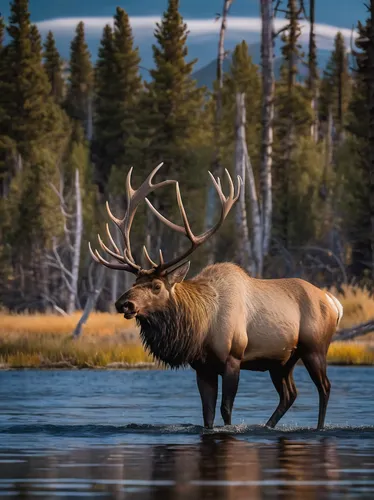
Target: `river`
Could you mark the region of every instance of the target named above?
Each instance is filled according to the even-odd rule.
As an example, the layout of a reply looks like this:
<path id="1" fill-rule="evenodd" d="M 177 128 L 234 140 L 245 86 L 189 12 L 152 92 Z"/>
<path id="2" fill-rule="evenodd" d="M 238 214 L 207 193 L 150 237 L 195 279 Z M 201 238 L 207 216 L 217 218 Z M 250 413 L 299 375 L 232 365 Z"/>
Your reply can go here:
<path id="1" fill-rule="evenodd" d="M 203 430 L 200 401 L 193 370 L 170 371 L 40 370 L 0 371 L 0 497 L 39 498 L 72 498 L 95 497 L 113 499 L 260 499 L 280 498 L 309 499 L 374 498 L 374 367 L 329 367 L 328 372 L 332 385 L 325 430 L 315 432 L 318 410 L 318 394 L 304 367 L 296 366 L 295 379 L 299 394 L 297 401 L 273 431 L 263 426 L 277 405 L 278 397 L 267 373 L 242 372 L 238 394 L 235 403 L 232 426 L 223 428 L 218 405 L 214 431 Z"/>

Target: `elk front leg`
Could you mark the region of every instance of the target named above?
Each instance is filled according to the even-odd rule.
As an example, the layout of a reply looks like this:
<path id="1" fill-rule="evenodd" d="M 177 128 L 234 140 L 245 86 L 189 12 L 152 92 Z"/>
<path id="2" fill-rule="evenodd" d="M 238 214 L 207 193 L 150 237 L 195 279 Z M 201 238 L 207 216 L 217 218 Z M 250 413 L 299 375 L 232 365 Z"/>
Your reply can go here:
<path id="1" fill-rule="evenodd" d="M 225 364 L 224 371 L 222 375 L 222 391 L 221 414 L 225 425 L 231 425 L 231 421 L 232 411 L 234 401 L 237 391 L 239 382 L 240 372 L 240 360 L 236 359 L 230 355 Z"/>
<path id="2" fill-rule="evenodd" d="M 217 372 L 206 367 L 203 367 L 196 369 L 197 379 L 197 383 L 201 398 L 203 411 L 204 426 L 207 428 L 212 429 L 214 424 L 218 389 L 218 376 Z"/>

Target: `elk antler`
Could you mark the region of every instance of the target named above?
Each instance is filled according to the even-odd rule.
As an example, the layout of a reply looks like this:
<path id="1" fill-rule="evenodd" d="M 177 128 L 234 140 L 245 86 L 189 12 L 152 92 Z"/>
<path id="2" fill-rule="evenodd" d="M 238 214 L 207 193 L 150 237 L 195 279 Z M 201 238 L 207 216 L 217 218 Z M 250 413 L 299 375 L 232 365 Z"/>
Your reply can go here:
<path id="1" fill-rule="evenodd" d="M 131 252 L 130 235 L 130 231 L 135 214 L 140 203 L 148 195 L 155 190 L 161 187 L 177 182 L 173 180 L 167 180 L 153 185 L 152 180 L 163 164 L 161 162 L 149 175 L 140 187 L 135 191 L 131 185 L 131 176 L 133 168 L 129 170 L 126 180 L 126 187 L 127 209 L 123 219 L 119 219 L 112 214 L 108 202 L 106 202 L 106 208 L 111 220 L 115 223 L 122 233 L 124 241 L 124 251 L 122 254 L 117 246 L 110 232 L 108 224 L 106 226 L 106 230 L 110 241 L 115 251 L 113 251 L 105 245 L 99 234 L 98 240 L 101 247 L 106 253 L 116 259 L 119 263 L 110 262 L 104 259 L 96 249 L 94 253 L 89 242 L 89 249 L 92 257 L 95 261 L 104 265 L 109 268 L 131 272 L 138 275 L 141 271 L 141 267 L 136 264 Z M 152 265 L 156 264 L 151 261 Z"/>
<path id="2" fill-rule="evenodd" d="M 229 172 L 225 169 L 230 188 L 230 194 L 226 198 L 222 190 L 221 183 L 219 178 L 215 179 L 213 175 L 209 172 L 211 179 L 218 194 L 221 204 L 221 213 L 220 218 L 216 225 L 209 229 L 199 236 L 195 236 L 192 231 L 183 205 L 178 182 L 176 182 L 176 191 L 177 201 L 184 225 L 180 226 L 170 221 L 157 211 L 147 198 L 145 200 L 152 211 L 160 220 L 173 230 L 183 234 L 190 240 L 191 244 L 190 248 L 180 256 L 173 259 L 166 263 L 163 260 L 161 251 L 160 254 L 160 262 L 156 269 L 159 272 L 165 272 L 172 267 L 182 262 L 190 255 L 201 245 L 211 237 L 220 227 L 234 204 L 239 199 L 241 186 L 243 182 L 240 176 L 237 176 L 238 183 L 236 197 L 233 183 Z M 155 268 L 155 264 L 152 260 L 152 264 Z"/>

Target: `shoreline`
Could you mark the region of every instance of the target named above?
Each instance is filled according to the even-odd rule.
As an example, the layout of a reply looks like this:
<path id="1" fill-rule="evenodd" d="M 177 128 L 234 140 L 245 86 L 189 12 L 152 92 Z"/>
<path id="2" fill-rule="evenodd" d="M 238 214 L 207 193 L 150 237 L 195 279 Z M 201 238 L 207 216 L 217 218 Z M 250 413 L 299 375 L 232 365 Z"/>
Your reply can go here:
<path id="1" fill-rule="evenodd" d="M 154 371 L 161 371 L 168 370 L 168 368 L 164 368 L 156 363 L 113 363 L 107 366 L 93 365 L 74 365 L 70 363 L 58 362 L 36 366 L 15 366 L 4 364 L 5 363 L 0 364 L 0 371 L 42 370 L 40 371 L 59 370 L 63 371 L 68 370 L 89 370 L 112 371 L 127 371 L 131 370 Z M 348 362 L 331 361 L 327 364 L 328 366 L 349 367 L 369 367 L 374 368 L 374 364 L 367 362 L 358 363 Z M 297 365 L 302 366 L 303 362 L 298 362 Z M 179 369 L 181 370 L 190 368 L 183 367 Z"/>

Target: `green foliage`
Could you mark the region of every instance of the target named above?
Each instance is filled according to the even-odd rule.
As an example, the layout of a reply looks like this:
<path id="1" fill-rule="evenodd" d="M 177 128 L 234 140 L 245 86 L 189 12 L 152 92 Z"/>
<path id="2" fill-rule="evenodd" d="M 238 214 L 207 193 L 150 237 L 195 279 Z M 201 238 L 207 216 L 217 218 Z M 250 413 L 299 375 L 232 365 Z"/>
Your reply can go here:
<path id="1" fill-rule="evenodd" d="M 372 145 L 370 139 L 370 129 L 373 125 L 370 121 L 370 88 L 374 80 L 372 67 L 373 63 L 370 59 L 374 51 L 373 40 L 371 36 L 371 23 L 369 19 L 365 24 L 358 23 L 359 38 L 356 40 L 357 54 L 356 60 L 357 64 L 349 113 L 348 130 L 353 134 L 352 149 L 352 156 L 354 160 L 355 177 L 352 181 L 349 190 L 355 198 L 355 210 L 350 224 L 347 228 L 352 245 L 352 270 L 356 276 L 364 277 L 370 272 L 372 256 L 372 229 L 370 217 L 371 211 L 371 204 L 370 177 L 372 169 L 370 151 Z"/>
<path id="2" fill-rule="evenodd" d="M 133 47 L 133 37 L 127 13 L 118 6 L 114 20 L 114 33 L 110 26 L 106 26 L 103 32 L 95 74 L 95 89 L 96 95 L 95 102 L 94 139 L 92 143 L 92 154 L 96 169 L 96 178 L 101 192 L 105 191 L 111 172 L 114 165 L 122 171 L 128 169 L 130 165 L 138 163 L 140 145 L 137 139 L 137 118 L 139 95 L 141 88 L 141 80 L 139 74 L 139 65 L 140 59 L 137 48 Z"/>
<path id="3" fill-rule="evenodd" d="M 61 104 L 63 103 L 65 92 L 65 86 L 62 74 L 62 61 L 59 53 L 56 47 L 55 41 L 53 33 L 49 30 L 44 46 L 44 67 L 48 77 L 49 82 L 51 86 L 51 93 L 56 103 Z"/>
<path id="4" fill-rule="evenodd" d="M 324 204 L 320 197 L 320 190 L 321 182 L 324 172 L 324 157 L 323 144 L 316 145 L 310 136 L 305 135 L 300 137 L 292 154 L 289 173 L 291 179 L 288 192 L 288 206 L 292 216 L 289 222 L 289 240 L 294 246 L 298 247 L 307 244 L 311 244 L 317 240 L 321 239 L 324 234 L 326 223 L 325 217 L 329 215 L 324 212 Z M 332 179 L 329 180 L 331 185 Z"/>
<path id="5" fill-rule="evenodd" d="M 294 244 L 293 240 L 298 231 L 293 230 L 293 202 L 302 198 L 302 190 L 298 193 L 294 191 L 301 188 L 303 182 L 296 184 L 293 174 L 298 169 L 296 151 L 303 156 L 303 162 L 312 154 L 305 155 L 306 150 L 298 150 L 310 134 L 312 122 L 312 114 L 310 94 L 308 88 L 297 82 L 298 61 L 302 57 L 298 40 L 300 35 L 299 18 L 296 0 L 289 0 L 287 13 L 286 17 L 289 19 L 290 27 L 286 35 L 282 37 L 283 44 L 282 51 L 284 61 L 282 65 L 280 79 L 276 86 L 274 133 L 274 152 L 273 175 L 274 209 L 273 214 L 274 234 L 287 249 Z M 309 234 L 307 229 L 305 235 Z"/>
<path id="6" fill-rule="evenodd" d="M 336 126 L 338 135 L 341 132 L 347 121 L 347 114 L 351 93 L 351 79 L 349 71 L 349 67 L 347 51 L 343 35 L 339 32 L 335 37 L 334 48 L 327 66 L 324 72 L 321 84 L 320 99 L 320 118 L 322 122 L 327 122 L 329 109 L 331 109 L 335 126 Z"/>
<path id="7" fill-rule="evenodd" d="M 233 164 L 235 145 L 236 94 L 237 93 L 245 93 L 246 115 L 246 134 L 249 153 L 253 167 L 257 172 L 260 158 L 261 125 L 261 81 L 258 67 L 252 62 L 252 58 L 249 54 L 247 43 L 243 40 L 233 51 L 232 62 L 229 72 L 224 75 L 223 101 L 223 122 L 224 132 L 222 135 L 222 149 L 228 166 Z"/>
<path id="8" fill-rule="evenodd" d="M 200 120 L 203 103 L 204 90 L 196 87 L 196 82 L 192 80 L 191 76 L 196 60 L 187 62 L 188 50 L 186 45 L 187 33 L 187 27 L 179 13 L 177 0 L 169 0 L 168 7 L 155 31 L 155 36 L 157 44 L 153 46 L 153 52 L 155 68 L 151 70 L 152 81 L 146 84 L 146 90 L 142 94 L 140 124 L 140 137 L 143 142 L 143 158 L 142 163 L 148 171 L 162 161 L 166 163 L 162 171 L 165 177 L 178 178 L 183 184 L 184 192 L 188 191 L 190 200 L 195 196 L 197 191 L 205 180 L 201 178 L 198 168 L 197 153 L 193 146 L 197 143 L 203 124 Z M 175 207 L 175 195 L 172 189 L 168 189 L 162 197 L 161 208 L 166 214 L 171 211 L 171 206 Z"/>
<path id="9" fill-rule="evenodd" d="M 49 99 L 50 87 L 47 76 L 42 65 L 40 36 L 35 26 L 31 25 L 27 5 L 27 1 L 15 0 L 11 6 L 11 14 L 7 29 L 11 39 L 6 51 L 6 61 L 8 68 L 8 83 L 5 110 L 6 117 L 3 122 L 4 134 L 9 136 L 17 146 L 17 150 L 24 160 L 29 159 L 30 145 L 32 150 L 39 147 L 43 147 L 51 142 L 56 128 L 53 124 L 55 117 L 54 103 Z"/>
<path id="10" fill-rule="evenodd" d="M 50 247 L 55 237 L 64 266 L 70 267 L 72 253 L 64 230 L 59 198 L 50 186 L 62 183 L 66 211 L 75 211 L 74 172 L 79 169 L 84 222 L 78 299 L 84 303 L 87 293 L 89 255 L 87 251 L 87 240 L 95 241 L 97 231 L 103 234 L 107 218 L 103 200 L 108 199 L 115 214 L 121 216 L 125 210 L 125 178 L 130 166 L 134 166 L 132 183 L 135 189 L 155 165 L 165 162 L 159 179 L 172 178 L 180 182 L 183 201 L 195 234 L 203 231 L 209 165 L 218 149 L 221 166 L 233 171 L 235 154 L 236 93 L 244 93 L 246 101 L 246 140 L 256 182 L 259 176 L 261 144 L 261 106 L 262 102 L 261 68 L 254 64 L 245 40 L 236 46 L 224 77 L 222 96 L 222 120 L 217 129 L 215 122 L 215 96 L 198 87 L 192 76 L 196 60 L 190 60 L 187 47 L 187 27 L 180 14 L 178 0 L 168 0 L 168 6 L 155 30 L 154 62 L 149 81 L 142 82 L 139 73 L 140 58 L 127 13 L 118 7 L 114 14 L 114 23 L 104 28 L 94 71 L 85 37 L 84 23 L 79 23 L 71 46 L 69 79 L 65 89 L 61 60 L 52 31 L 48 33 L 43 48 L 38 30 L 30 21 L 27 0 L 13 0 L 8 26 L 0 16 L 0 280 L 5 284 L 0 296 L 11 307 L 22 304 L 46 308 L 45 296 L 63 296 L 66 287 L 56 260 L 48 267 L 55 256 Z M 372 128 L 368 103 L 371 77 L 369 59 L 369 25 L 359 25 L 357 72 L 352 83 L 342 34 L 337 35 L 333 52 L 321 84 L 319 104 L 320 136 L 317 145 L 311 137 L 313 118 L 311 105 L 315 90 L 310 79 L 303 85 L 297 72 L 303 57 L 299 43 L 301 4 L 299 0 L 284 2 L 289 29 L 283 35 L 281 75 L 276 84 L 273 156 L 273 240 L 283 246 L 283 254 L 269 256 L 269 272 L 289 252 L 296 263 L 294 249 L 307 245 L 318 245 L 336 250 L 329 235 L 335 231 L 343 248 L 339 256 L 350 269 L 350 276 L 365 276 L 371 259 L 370 192 L 370 150 L 369 132 Z M 149 251 L 154 258 L 161 243 L 166 259 L 180 252 L 186 243 L 181 235 L 164 228 L 142 204 L 134 221 L 132 244 L 136 260 L 147 236 L 151 237 Z M 233 209 L 215 241 L 217 260 L 232 260 L 237 244 Z M 149 198 L 165 216 L 180 224 L 174 188 L 170 185 Z M 331 108 L 335 130 L 331 162 L 328 153 L 327 116 Z M 316 44 L 312 39 L 309 67 L 311 79 L 317 78 Z M 200 270 L 205 261 L 206 247 L 198 251 L 192 262 L 192 272 Z M 107 281 L 100 307 L 107 307 L 107 290 L 116 291 Z M 5 28 L 9 35 L 9 43 L 4 42 Z M 247 202 L 249 220 L 251 207 Z"/>
<path id="11" fill-rule="evenodd" d="M 80 123 L 84 128 L 86 135 L 90 132 L 92 113 L 91 108 L 92 102 L 93 80 L 93 74 L 90 55 L 87 44 L 85 40 L 84 22 L 80 22 L 77 26 L 75 36 L 71 43 L 70 54 L 70 72 L 66 100 L 66 109 L 69 116 Z"/>

